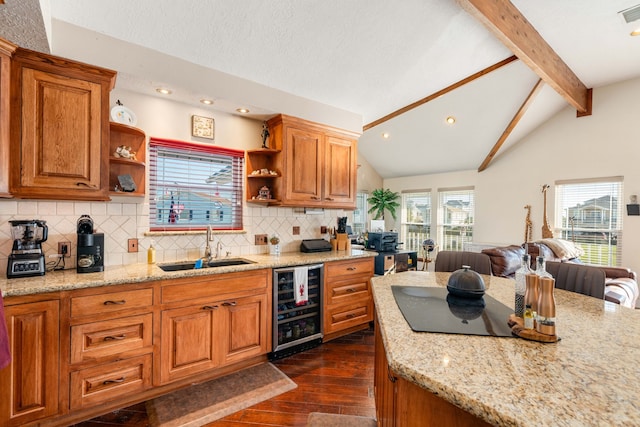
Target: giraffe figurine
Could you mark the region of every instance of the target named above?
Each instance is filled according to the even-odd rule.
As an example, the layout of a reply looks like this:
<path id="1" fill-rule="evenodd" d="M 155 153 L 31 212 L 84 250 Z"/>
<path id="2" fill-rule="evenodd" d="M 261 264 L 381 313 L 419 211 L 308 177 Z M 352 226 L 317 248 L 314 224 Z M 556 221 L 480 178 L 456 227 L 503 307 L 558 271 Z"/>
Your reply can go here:
<path id="1" fill-rule="evenodd" d="M 527 213 L 525 221 L 525 229 L 524 242 L 527 243 L 531 241 L 532 239 L 532 226 L 533 224 L 531 220 L 531 205 L 525 205 L 524 207 L 527 211 Z"/>
<path id="2" fill-rule="evenodd" d="M 549 226 L 547 216 L 547 191 L 550 186 L 546 184 L 542 186 L 542 191 L 544 199 L 544 212 L 543 219 L 542 234 L 542 238 L 553 238 L 553 232 Z"/>

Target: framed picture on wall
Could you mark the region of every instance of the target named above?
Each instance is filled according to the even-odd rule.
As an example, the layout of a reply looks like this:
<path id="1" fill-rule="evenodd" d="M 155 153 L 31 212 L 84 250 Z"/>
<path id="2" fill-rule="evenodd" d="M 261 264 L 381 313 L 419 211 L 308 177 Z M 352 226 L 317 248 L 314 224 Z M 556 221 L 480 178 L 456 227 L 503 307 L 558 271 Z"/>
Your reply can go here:
<path id="1" fill-rule="evenodd" d="M 204 138 L 213 140 L 215 132 L 215 123 L 213 118 L 206 117 L 194 115 L 192 115 L 191 126 L 192 131 L 191 132 L 194 137 Z"/>

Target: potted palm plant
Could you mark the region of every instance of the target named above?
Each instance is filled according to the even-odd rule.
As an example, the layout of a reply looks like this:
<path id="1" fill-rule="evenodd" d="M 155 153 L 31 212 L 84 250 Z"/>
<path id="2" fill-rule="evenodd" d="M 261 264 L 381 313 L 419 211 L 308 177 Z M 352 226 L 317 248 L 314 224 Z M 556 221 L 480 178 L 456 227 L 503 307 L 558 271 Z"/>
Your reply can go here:
<path id="1" fill-rule="evenodd" d="M 371 195 L 368 199 L 368 201 L 371 206 L 367 213 L 374 213 L 374 219 L 380 219 L 384 220 L 384 215 L 386 209 L 392 215 L 393 219 L 396 219 L 396 210 L 400 205 L 397 201 L 399 195 L 397 192 L 393 192 L 389 189 L 380 188 L 372 191 Z"/>

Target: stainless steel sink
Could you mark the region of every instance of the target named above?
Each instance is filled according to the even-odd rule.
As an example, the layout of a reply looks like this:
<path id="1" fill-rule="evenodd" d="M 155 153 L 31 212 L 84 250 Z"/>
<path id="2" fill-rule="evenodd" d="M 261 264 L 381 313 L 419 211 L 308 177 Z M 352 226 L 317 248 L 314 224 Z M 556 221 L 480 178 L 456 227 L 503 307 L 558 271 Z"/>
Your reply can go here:
<path id="1" fill-rule="evenodd" d="M 223 259 L 216 259 L 211 261 L 207 263 L 202 264 L 202 268 L 209 268 L 238 265 L 251 264 L 256 262 L 241 258 L 225 258 Z M 197 261 L 190 261 L 186 262 L 183 262 L 160 264 L 157 266 L 164 271 L 168 272 L 194 269 L 196 265 Z"/>

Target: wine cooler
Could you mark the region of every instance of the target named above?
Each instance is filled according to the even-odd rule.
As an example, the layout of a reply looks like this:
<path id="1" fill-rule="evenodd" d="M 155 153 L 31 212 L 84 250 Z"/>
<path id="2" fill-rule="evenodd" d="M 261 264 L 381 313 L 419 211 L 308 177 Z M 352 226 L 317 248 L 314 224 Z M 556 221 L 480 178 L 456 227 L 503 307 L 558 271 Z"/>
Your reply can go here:
<path id="1" fill-rule="evenodd" d="M 284 268 L 273 270 L 273 350 L 269 357 L 272 361 L 319 345 L 322 341 L 323 334 L 322 321 L 323 275 L 323 264 Z M 304 282 L 306 289 L 306 298 L 299 297 L 304 293 L 300 282 Z M 300 280 L 300 274 L 306 274 L 306 280 Z"/>

